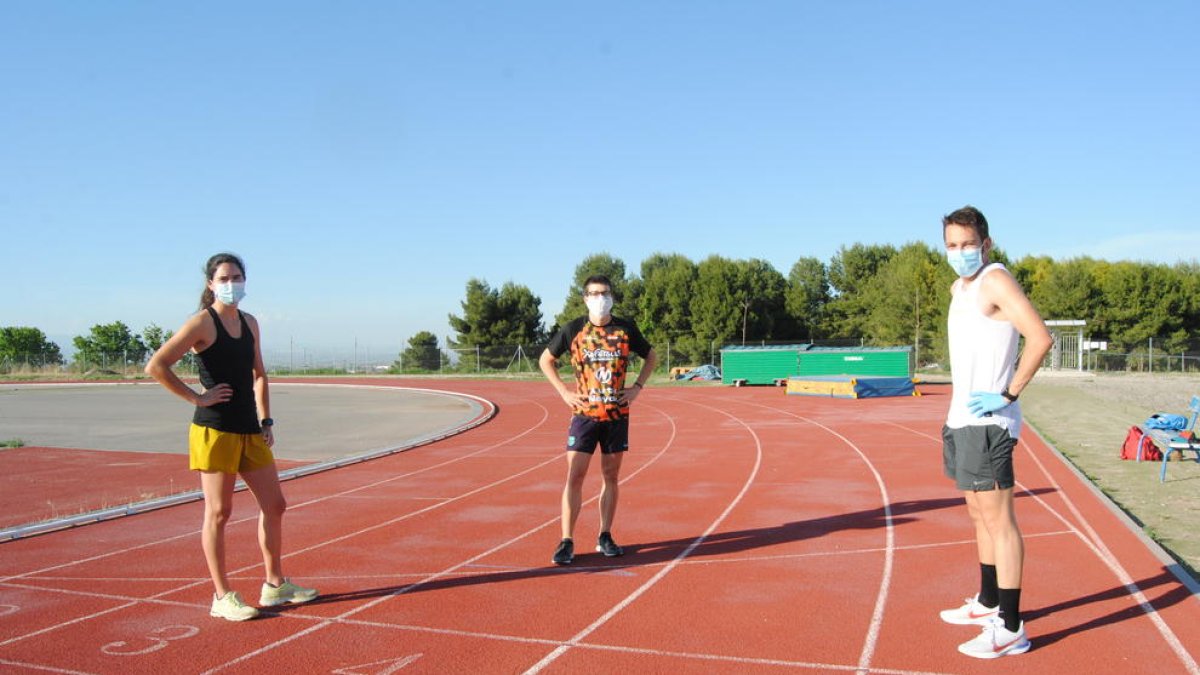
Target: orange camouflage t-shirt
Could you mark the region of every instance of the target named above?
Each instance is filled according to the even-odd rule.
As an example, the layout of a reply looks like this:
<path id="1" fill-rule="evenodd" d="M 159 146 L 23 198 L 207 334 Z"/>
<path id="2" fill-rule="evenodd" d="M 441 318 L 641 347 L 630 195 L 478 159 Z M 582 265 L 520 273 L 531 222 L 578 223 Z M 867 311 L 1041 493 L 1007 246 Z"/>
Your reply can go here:
<path id="1" fill-rule="evenodd" d="M 630 353 L 634 353 L 644 358 L 649 354 L 651 346 L 632 321 L 614 317 L 604 326 L 596 326 L 585 316 L 570 322 L 554 336 L 547 348 L 556 359 L 569 349 L 575 374 L 577 391 L 587 395 L 588 402 L 585 407 L 575 408 L 575 414 L 587 416 L 600 421 L 621 420 L 629 414 L 629 408 L 619 406 L 619 395 L 624 388 Z"/>

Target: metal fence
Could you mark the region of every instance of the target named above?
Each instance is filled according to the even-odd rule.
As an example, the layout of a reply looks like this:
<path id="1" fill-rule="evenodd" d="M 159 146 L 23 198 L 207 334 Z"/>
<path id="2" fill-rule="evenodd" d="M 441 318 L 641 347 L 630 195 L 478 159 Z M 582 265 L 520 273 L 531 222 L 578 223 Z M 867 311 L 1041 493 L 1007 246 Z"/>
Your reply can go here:
<path id="1" fill-rule="evenodd" d="M 473 375 L 535 374 L 539 373 L 538 360 L 545 348 L 544 344 L 408 349 L 384 356 L 355 351 L 342 354 L 335 351 L 264 351 L 264 360 L 271 375 L 416 374 Z M 1051 370 L 1093 372 L 1175 373 L 1200 374 L 1200 351 L 1166 351 L 1160 346 L 1169 343 L 1162 339 L 1153 339 L 1132 349 L 1108 349 L 1109 344 L 1091 339 L 1073 340 L 1068 333 L 1049 353 L 1042 367 Z M 141 377 L 148 357 L 121 352 L 57 362 L 37 354 L 0 358 L 0 375 L 11 377 L 29 376 L 88 377 Z M 699 359 L 683 357 L 672 339 L 655 344 L 661 372 L 709 364 L 721 367 L 721 347 L 741 342 L 713 341 L 702 350 L 708 353 Z M 833 340 L 780 340 L 747 342 L 756 345 L 789 344 L 813 344 L 817 346 L 863 346 L 867 342 L 859 337 Z M 184 376 L 196 376 L 195 356 L 189 354 L 175 366 L 175 371 Z M 695 354 L 696 338 L 690 339 L 691 354 Z M 634 357 L 633 369 L 640 369 L 640 359 Z M 558 363 L 562 369 L 568 365 L 564 356 Z"/>
<path id="2" fill-rule="evenodd" d="M 1109 349 L 1109 342 L 1082 336 L 1082 332 L 1054 331 L 1052 335 L 1055 341 L 1042 366 L 1049 370 L 1092 372 L 1181 373 L 1200 373 L 1200 353 L 1183 350 L 1165 350 L 1162 345 L 1180 343 L 1159 338 L 1149 338 L 1146 343 L 1123 349 Z M 1195 345 L 1195 339 L 1188 342 Z"/>
<path id="3" fill-rule="evenodd" d="M 384 356 L 357 349 L 343 351 L 309 349 L 263 350 L 267 371 L 272 375 L 416 374 L 472 375 L 539 374 L 538 361 L 546 344 L 523 344 L 494 346 L 406 348 L 397 354 Z M 35 355 L 0 360 L 0 375 L 52 375 L 86 377 L 140 377 L 151 354 L 140 356 L 122 352 L 96 355 L 89 359 L 78 357 L 64 363 L 49 363 Z M 669 373 L 672 368 L 710 364 L 720 366 L 720 349 L 732 342 L 723 340 L 706 341 L 705 356 L 701 358 L 685 358 L 670 340 L 654 344 L 659 357 L 658 370 Z M 755 341 L 746 344 L 817 344 L 823 346 L 859 346 L 865 343 L 860 337 L 840 340 L 789 340 Z M 196 375 L 195 355 L 189 354 L 174 367 L 178 374 L 188 376 Z M 635 370 L 641 367 L 640 358 L 634 355 L 632 366 Z M 567 356 L 559 359 L 560 368 L 567 368 Z"/>
<path id="4" fill-rule="evenodd" d="M 1190 353 L 1184 352 L 1172 354 L 1159 351 L 1151 353 L 1147 350 L 1138 350 L 1124 353 L 1111 351 L 1089 350 L 1083 354 L 1084 370 L 1091 372 L 1179 373 L 1200 374 L 1200 353 Z"/>
<path id="5" fill-rule="evenodd" d="M 53 360 L 37 354 L 0 358 L 0 375 L 19 376 L 132 377 L 141 375 L 150 355 L 131 354 L 128 352 L 98 353 L 88 358 L 77 357 L 71 360 Z M 182 374 L 195 374 L 194 355 L 188 355 L 177 365 L 176 370 Z"/>

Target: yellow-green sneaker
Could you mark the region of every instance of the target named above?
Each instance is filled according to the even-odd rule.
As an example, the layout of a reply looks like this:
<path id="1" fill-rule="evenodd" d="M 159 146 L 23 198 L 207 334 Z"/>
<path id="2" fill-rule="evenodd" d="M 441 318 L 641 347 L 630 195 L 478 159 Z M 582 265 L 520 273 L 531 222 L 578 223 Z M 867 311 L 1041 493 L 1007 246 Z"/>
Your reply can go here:
<path id="1" fill-rule="evenodd" d="M 231 591 L 219 598 L 214 597 L 210 612 L 210 617 L 221 618 L 231 621 L 243 621 L 255 618 L 259 615 L 259 611 L 254 607 L 249 606 L 244 603 L 237 592 Z"/>
<path id="2" fill-rule="evenodd" d="M 317 597 L 318 593 L 316 589 L 302 587 L 294 584 L 285 578 L 281 584 L 277 587 L 265 582 L 262 587 L 259 604 L 266 607 L 281 605 L 287 603 L 298 604 L 310 601 Z"/>

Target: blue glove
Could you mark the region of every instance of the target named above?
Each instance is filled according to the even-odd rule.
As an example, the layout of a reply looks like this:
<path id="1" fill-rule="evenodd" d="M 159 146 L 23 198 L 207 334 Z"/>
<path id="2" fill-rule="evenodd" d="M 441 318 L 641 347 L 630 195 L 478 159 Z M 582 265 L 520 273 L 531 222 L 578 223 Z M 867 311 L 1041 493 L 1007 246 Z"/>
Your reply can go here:
<path id="1" fill-rule="evenodd" d="M 1000 393 L 982 392 L 971 392 L 967 406 L 970 412 L 976 417 L 983 417 L 988 416 L 993 412 L 1008 406 L 1011 402 Z"/>

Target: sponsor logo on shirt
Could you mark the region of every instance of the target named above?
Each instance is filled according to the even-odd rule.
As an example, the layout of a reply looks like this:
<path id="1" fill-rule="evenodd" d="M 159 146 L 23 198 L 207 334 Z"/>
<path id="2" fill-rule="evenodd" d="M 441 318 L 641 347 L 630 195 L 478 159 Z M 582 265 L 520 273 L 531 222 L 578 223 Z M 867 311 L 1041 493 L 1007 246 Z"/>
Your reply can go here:
<path id="1" fill-rule="evenodd" d="M 583 349 L 584 359 L 589 362 L 606 361 L 614 361 L 621 357 L 620 352 L 606 349 Z"/>

